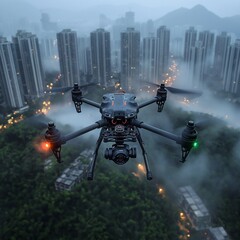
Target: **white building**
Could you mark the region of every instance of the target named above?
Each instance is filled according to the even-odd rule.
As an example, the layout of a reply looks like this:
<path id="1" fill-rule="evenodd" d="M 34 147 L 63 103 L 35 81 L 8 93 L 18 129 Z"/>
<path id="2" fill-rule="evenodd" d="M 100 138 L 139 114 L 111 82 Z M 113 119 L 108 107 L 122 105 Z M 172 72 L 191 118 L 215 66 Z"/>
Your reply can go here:
<path id="1" fill-rule="evenodd" d="M 4 104 L 9 107 L 14 108 L 20 108 L 24 106 L 24 98 L 21 77 L 17 70 L 15 61 L 12 49 L 13 45 L 13 44 L 9 42 L 4 38 L 0 37 L 0 85 L 1 93 L 3 97 Z"/>
<path id="2" fill-rule="evenodd" d="M 185 187 L 180 187 L 178 190 L 178 200 L 179 206 L 184 210 L 185 214 L 191 223 L 193 228 L 196 230 L 203 230 L 209 228 L 211 224 L 211 218 L 209 213 L 207 209 L 200 198 L 195 192 L 191 186 L 183 186 Z"/>
<path id="3" fill-rule="evenodd" d="M 73 163 L 67 168 L 64 170 L 60 177 L 58 177 L 55 183 L 55 186 L 56 190 L 61 191 L 66 190 L 70 191 L 75 185 L 83 180 L 86 176 L 88 168 L 89 165 L 85 162 L 90 163 L 92 160 L 92 154 L 93 154 L 92 150 L 86 150 L 81 153 L 79 157 L 75 159 Z"/>
<path id="4" fill-rule="evenodd" d="M 21 31 L 21 30 L 17 32 L 16 36 L 12 37 L 14 53 L 16 54 L 18 69 L 20 75 L 22 80 L 24 93 L 26 96 L 33 97 L 40 97 L 43 95 L 44 87 L 44 74 L 40 52 L 40 48 L 37 36 L 29 32 Z"/>
<path id="5" fill-rule="evenodd" d="M 212 227 L 208 229 L 207 234 L 207 240 L 229 240 L 229 239 L 228 235 L 223 227 L 218 227 L 212 228 Z"/>
<path id="6" fill-rule="evenodd" d="M 58 54 L 59 54 L 60 70 L 62 75 L 63 81 L 62 86 L 73 86 L 74 83 L 78 83 L 81 84 L 80 81 L 80 67 L 78 51 L 78 45 L 77 34 L 76 32 L 71 30 L 72 29 L 64 29 L 64 30 L 58 33 L 57 34 Z"/>

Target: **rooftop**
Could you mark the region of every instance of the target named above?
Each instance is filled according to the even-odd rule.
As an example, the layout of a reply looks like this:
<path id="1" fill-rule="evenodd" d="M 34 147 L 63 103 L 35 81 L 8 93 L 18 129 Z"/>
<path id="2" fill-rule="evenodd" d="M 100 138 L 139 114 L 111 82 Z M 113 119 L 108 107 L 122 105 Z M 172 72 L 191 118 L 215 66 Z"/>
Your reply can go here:
<path id="1" fill-rule="evenodd" d="M 214 239 L 219 240 L 225 240 L 229 239 L 227 234 L 224 228 L 222 227 L 218 227 L 212 228 L 213 227 L 209 228 L 210 233 L 213 235 Z"/>
<path id="2" fill-rule="evenodd" d="M 191 209 L 197 217 L 200 217 L 209 216 L 209 212 L 198 195 L 196 193 L 191 186 L 185 186 L 179 188 L 179 194 L 181 194 L 186 201 L 190 207 Z"/>

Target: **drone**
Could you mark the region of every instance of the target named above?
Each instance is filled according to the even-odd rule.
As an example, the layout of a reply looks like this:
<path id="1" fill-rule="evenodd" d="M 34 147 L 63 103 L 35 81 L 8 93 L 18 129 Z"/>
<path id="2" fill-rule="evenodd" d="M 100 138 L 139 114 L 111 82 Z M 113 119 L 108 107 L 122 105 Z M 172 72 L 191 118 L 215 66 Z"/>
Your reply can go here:
<path id="1" fill-rule="evenodd" d="M 81 107 L 83 103 L 85 103 L 100 110 L 101 115 L 101 119 L 90 125 L 77 131 L 64 136 L 62 135 L 53 122 L 48 122 L 48 128 L 45 134 L 46 141 L 59 163 L 61 163 L 61 149 L 62 145 L 73 139 L 96 129 L 101 129 L 96 144 L 92 160 L 90 163 L 87 175 L 87 180 L 93 180 L 94 172 L 99 148 L 102 142 L 107 143 L 112 143 L 112 147 L 105 149 L 105 158 L 119 165 L 127 163 L 130 158 L 136 158 L 137 154 L 136 147 L 130 147 L 128 143 L 131 142 L 138 142 L 142 151 L 146 172 L 147 181 L 153 178 L 143 140 L 139 129 L 144 129 L 161 136 L 174 141 L 181 146 L 182 153 L 180 162 L 184 163 L 192 148 L 196 147 L 198 143 L 197 138 L 198 134 L 195 123 L 189 120 L 182 133 L 180 136 L 174 134 L 159 128 L 153 126 L 138 120 L 138 114 L 141 109 L 151 104 L 156 103 L 158 112 L 162 111 L 167 98 L 167 91 L 195 94 L 199 95 L 199 92 L 193 91 L 183 90 L 165 86 L 165 84 L 158 85 L 156 96 L 151 98 L 151 99 L 139 104 L 135 101 L 136 97 L 133 93 L 120 92 L 103 94 L 102 98 L 102 102 L 100 103 L 85 98 L 79 85 L 75 83 L 71 91 L 72 99 L 77 113 L 81 113 Z"/>

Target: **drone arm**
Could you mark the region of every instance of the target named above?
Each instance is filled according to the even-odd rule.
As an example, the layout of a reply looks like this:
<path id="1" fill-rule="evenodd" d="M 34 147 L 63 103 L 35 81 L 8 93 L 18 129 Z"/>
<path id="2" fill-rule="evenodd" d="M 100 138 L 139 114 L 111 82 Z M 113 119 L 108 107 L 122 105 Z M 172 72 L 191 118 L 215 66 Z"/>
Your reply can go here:
<path id="1" fill-rule="evenodd" d="M 83 101 L 81 102 L 83 102 L 90 105 L 100 109 L 101 104 L 98 103 L 85 98 L 80 99 Z"/>
<path id="2" fill-rule="evenodd" d="M 98 139 L 96 145 L 95 150 L 93 155 L 93 159 L 89 167 L 89 169 L 87 179 L 89 180 L 93 180 L 93 175 L 95 166 L 98 153 L 98 150 L 103 139 L 104 134 L 103 136 L 104 131 L 102 128 Z"/>
<path id="3" fill-rule="evenodd" d="M 155 133 L 162 136 L 175 141 L 176 143 L 181 144 L 181 137 L 178 136 L 169 132 L 163 130 L 152 126 L 139 121 L 135 119 L 132 122 L 133 125 L 139 128 L 142 128 L 154 133 Z"/>
<path id="4" fill-rule="evenodd" d="M 138 128 L 136 128 L 137 134 L 137 138 L 139 143 L 142 150 L 142 152 L 143 156 L 146 169 L 147 177 L 148 180 L 152 180 L 152 173 L 149 166 L 147 154 L 145 150 L 144 145 L 140 132 Z"/>
<path id="5" fill-rule="evenodd" d="M 139 105 L 138 107 L 139 109 L 149 105 L 156 102 L 157 100 L 156 96 L 155 98 L 152 99 L 140 104 Z"/>
<path id="6" fill-rule="evenodd" d="M 62 143 L 65 143 L 70 140 L 77 137 L 82 135 L 86 133 L 96 129 L 99 128 L 100 128 L 107 125 L 107 122 L 103 120 L 100 120 L 95 123 L 78 131 L 75 132 L 67 135 L 62 138 Z"/>

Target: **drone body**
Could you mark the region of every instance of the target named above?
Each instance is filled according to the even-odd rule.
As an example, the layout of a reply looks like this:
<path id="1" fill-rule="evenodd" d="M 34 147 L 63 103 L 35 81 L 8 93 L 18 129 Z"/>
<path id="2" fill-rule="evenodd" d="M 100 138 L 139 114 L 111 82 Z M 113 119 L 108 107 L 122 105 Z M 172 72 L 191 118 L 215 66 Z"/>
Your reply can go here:
<path id="1" fill-rule="evenodd" d="M 135 95 L 127 93 L 111 93 L 103 95 L 103 102 L 102 100 L 100 111 L 103 117 L 110 119 L 120 118 L 129 119 L 137 116 L 138 110 L 138 105 L 136 101 L 135 100 Z"/>
<path id="2" fill-rule="evenodd" d="M 82 103 L 86 103 L 99 109 L 102 117 L 99 121 L 85 128 L 65 136 L 61 136 L 61 134 L 55 127 L 54 123 L 49 123 L 45 136 L 58 162 L 61 162 L 61 146 L 70 140 L 98 128 L 101 128 L 93 156 L 93 159 L 90 165 L 88 173 L 88 180 L 92 180 L 96 161 L 100 144 L 103 142 L 109 142 L 113 143 L 112 147 L 105 150 L 105 158 L 113 161 L 119 165 L 125 164 L 130 158 L 136 158 L 137 154 L 136 148 L 128 146 L 128 142 L 138 142 L 141 148 L 146 170 L 147 179 L 149 180 L 153 179 L 144 145 L 139 129 L 141 128 L 175 141 L 176 143 L 181 145 L 182 149 L 182 158 L 181 162 L 185 161 L 190 151 L 196 142 L 197 138 L 197 132 L 195 128 L 195 124 L 191 121 L 189 121 L 181 136 L 178 136 L 163 130 L 147 124 L 137 119 L 137 115 L 140 109 L 153 103 L 158 104 L 158 111 L 161 112 L 167 97 L 167 91 L 163 83 L 158 89 L 156 96 L 152 99 L 143 103 L 139 104 L 135 101 L 135 95 L 128 93 L 110 93 L 103 95 L 103 99 L 101 104 L 92 101 L 83 97 L 79 85 L 74 83 L 74 87 L 72 90 L 72 98 L 77 112 L 80 113 Z"/>

